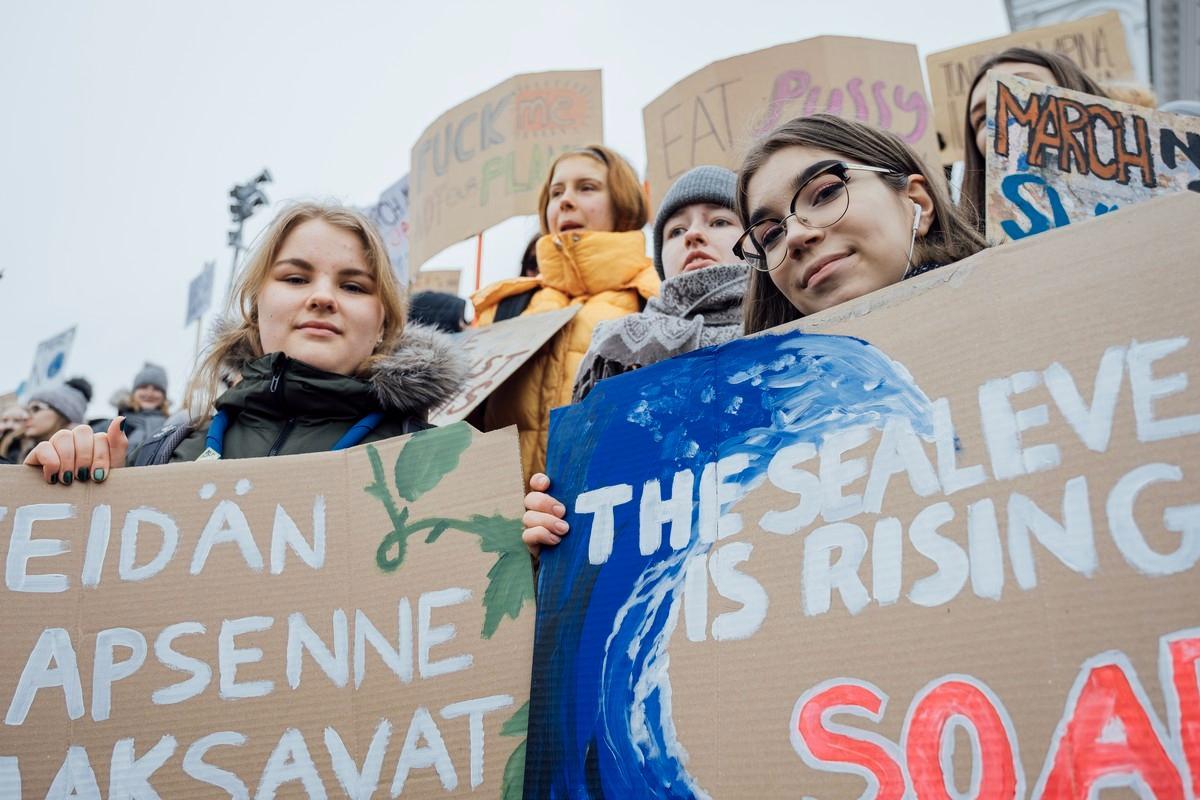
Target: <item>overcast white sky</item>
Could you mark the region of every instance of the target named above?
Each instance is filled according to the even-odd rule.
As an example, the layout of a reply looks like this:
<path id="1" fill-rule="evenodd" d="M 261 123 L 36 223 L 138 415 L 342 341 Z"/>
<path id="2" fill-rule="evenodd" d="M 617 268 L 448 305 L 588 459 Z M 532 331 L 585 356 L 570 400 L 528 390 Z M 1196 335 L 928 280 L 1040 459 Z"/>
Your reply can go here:
<path id="1" fill-rule="evenodd" d="M 817 35 L 853 35 L 914 43 L 925 54 L 1008 32 L 1002 0 L 806 0 L 735 2 L 614 0 L 602 3 L 313 1 L 309 0 L 111 0 L 43 2 L 0 1 L 0 314 L 0 395 L 11 390 L 28 374 L 37 342 L 75 324 L 79 328 L 66 372 L 87 375 L 96 386 L 92 414 L 112 413 L 105 401 L 149 359 L 168 367 L 171 399 L 178 400 L 191 365 L 195 330 L 183 326 L 188 283 L 207 259 L 216 259 L 219 301 L 229 272 L 227 191 L 267 166 L 276 179 L 266 190 L 274 204 L 297 198 L 329 198 L 364 206 L 408 170 L 410 149 L 425 126 L 450 107 L 514 74 L 555 69 L 603 69 L 606 141 L 643 168 L 642 107 L 676 81 L 713 60 Z M 511 275 L 536 221 L 523 217 L 501 225 L 485 237 L 484 283 Z M 426 266 L 474 268 L 474 245 L 452 247 Z M 247 225 L 248 240 L 273 216 L 261 210 Z"/>

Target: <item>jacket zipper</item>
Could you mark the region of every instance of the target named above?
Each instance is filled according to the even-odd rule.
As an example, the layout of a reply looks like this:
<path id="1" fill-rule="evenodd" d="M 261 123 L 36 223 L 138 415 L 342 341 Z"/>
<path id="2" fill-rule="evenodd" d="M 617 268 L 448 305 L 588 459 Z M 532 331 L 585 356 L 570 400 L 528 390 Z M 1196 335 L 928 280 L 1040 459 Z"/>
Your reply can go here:
<path id="1" fill-rule="evenodd" d="M 284 396 L 284 386 L 280 383 L 287 369 L 288 364 L 286 356 L 280 352 L 276 358 L 272 371 L 272 376 L 269 389 L 277 408 L 282 412 L 286 407 Z M 295 425 L 295 418 L 288 417 L 267 454 L 268 457 L 276 456 L 289 437 Z"/>
<path id="2" fill-rule="evenodd" d="M 274 442 L 268 452 L 268 457 L 276 456 L 286 441 L 295 426 L 295 419 L 289 418 L 285 423 L 279 434 Z"/>

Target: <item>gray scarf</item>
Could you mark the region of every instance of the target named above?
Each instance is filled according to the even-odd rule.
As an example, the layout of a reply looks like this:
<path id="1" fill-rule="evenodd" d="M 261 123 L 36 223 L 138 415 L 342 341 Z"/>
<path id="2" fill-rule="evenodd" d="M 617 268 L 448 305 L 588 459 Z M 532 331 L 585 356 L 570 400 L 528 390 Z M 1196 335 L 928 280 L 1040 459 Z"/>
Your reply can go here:
<path id="1" fill-rule="evenodd" d="M 600 323 L 595 328 L 590 346 L 581 363 L 573 389 L 572 402 L 579 402 L 600 380 L 700 348 L 723 343 L 739 336 L 742 331 L 742 305 L 750 268 L 743 263 L 717 265 L 677 275 L 663 282 L 659 295 L 649 300 L 644 311 Z"/>

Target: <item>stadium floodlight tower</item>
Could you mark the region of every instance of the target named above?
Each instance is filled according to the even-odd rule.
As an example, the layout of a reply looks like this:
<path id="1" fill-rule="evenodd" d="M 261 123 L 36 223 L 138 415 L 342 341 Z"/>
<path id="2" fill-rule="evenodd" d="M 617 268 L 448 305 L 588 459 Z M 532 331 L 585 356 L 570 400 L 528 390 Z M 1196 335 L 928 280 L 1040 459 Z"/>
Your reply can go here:
<path id="1" fill-rule="evenodd" d="M 231 293 L 237 271 L 239 258 L 243 248 L 242 239 L 244 222 L 251 216 L 257 208 L 268 204 L 268 199 L 262 188 L 263 184 L 273 181 L 270 173 L 265 167 L 259 174 L 247 182 L 233 186 L 229 193 L 231 200 L 229 208 L 234 227 L 228 232 L 227 242 L 234 250 L 226 296 Z"/>

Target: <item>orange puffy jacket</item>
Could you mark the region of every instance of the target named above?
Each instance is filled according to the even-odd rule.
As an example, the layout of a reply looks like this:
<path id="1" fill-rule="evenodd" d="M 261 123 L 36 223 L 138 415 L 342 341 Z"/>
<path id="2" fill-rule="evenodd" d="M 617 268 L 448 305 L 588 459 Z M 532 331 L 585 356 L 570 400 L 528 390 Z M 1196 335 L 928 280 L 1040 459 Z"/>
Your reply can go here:
<path id="1" fill-rule="evenodd" d="M 658 294 L 660 280 L 646 251 L 642 231 L 613 233 L 589 231 L 574 231 L 563 234 L 543 236 L 537 243 L 538 277 L 506 279 L 481 289 L 472 296 L 480 326 L 490 324 L 502 299 L 533 290 L 534 294 L 522 316 L 578 305 L 583 307 L 560 332 L 489 397 L 484 423 L 488 431 L 516 423 L 519 431 L 522 463 L 526 481 L 535 472 L 544 471 L 550 408 L 569 404 L 575 376 L 597 323 L 639 311 L 645 300 Z"/>

